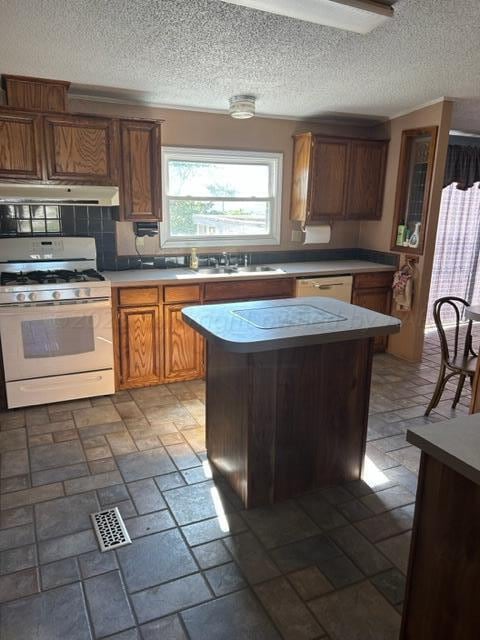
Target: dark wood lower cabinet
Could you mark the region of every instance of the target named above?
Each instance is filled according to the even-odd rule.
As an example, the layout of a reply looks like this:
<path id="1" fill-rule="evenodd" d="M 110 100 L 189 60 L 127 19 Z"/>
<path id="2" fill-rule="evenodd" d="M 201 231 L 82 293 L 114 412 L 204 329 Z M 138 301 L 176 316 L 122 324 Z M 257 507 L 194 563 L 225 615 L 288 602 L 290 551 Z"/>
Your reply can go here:
<path id="1" fill-rule="evenodd" d="M 256 300 L 293 297 L 295 281 L 292 277 L 271 279 L 262 278 L 253 280 L 158 286 L 146 284 L 138 287 L 118 287 L 113 291 L 116 374 L 117 388 L 122 389 L 146 386 L 160 383 L 195 379 L 203 377 L 205 370 L 205 348 L 203 338 L 183 321 L 181 311 L 184 306 L 205 303 L 218 303 L 237 300 Z M 352 303 L 389 315 L 391 299 L 390 291 L 392 272 L 361 274 L 355 276 Z M 386 338 L 375 338 L 375 351 L 383 351 L 386 345 Z M 338 390 L 342 392 L 342 384 L 339 380 Z"/>
<path id="2" fill-rule="evenodd" d="M 166 381 L 195 379 L 201 377 L 203 373 L 203 337 L 186 324 L 182 318 L 181 310 L 185 305 L 172 304 L 164 307 L 164 329 L 165 340 L 164 344 L 165 362 L 164 376 Z"/>
<path id="3" fill-rule="evenodd" d="M 118 341 L 119 353 L 117 359 L 119 388 L 126 388 L 147 386 L 161 382 L 160 356 L 161 352 L 160 348 L 161 340 L 159 307 L 155 306 L 118 308 Z"/>
<path id="4" fill-rule="evenodd" d="M 358 274 L 354 278 L 352 297 L 352 304 L 387 315 L 391 314 L 393 271 L 385 272 Z M 388 342 L 388 336 L 375 337 L 374 348 L 375 352 L 385 352 Z"/>
<path id="5" fill-rule="evenodd" d="M 400 640 L 477 640 L 480 636 L 479 576 L 480 566 L 480 486 L 426 453 L 422 453 L 416 508 Z"/>

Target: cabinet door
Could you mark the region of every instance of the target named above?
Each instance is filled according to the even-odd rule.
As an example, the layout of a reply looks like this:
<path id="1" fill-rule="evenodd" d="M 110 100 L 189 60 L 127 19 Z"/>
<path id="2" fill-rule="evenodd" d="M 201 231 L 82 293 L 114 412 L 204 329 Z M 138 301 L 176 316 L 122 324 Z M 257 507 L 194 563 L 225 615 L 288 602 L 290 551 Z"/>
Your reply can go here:
<path id="1" fill-rule="evenodd" d="M 34 114 L 24 114 L 20 112 L 1 112 L 0 117 L 0 178 L 23 180 L 42 180 L 41 130 L 41 118 Z"/>
<path id="2" fill-rule="evenodd" d="M 307 222 L 316 222 L 334 218 L 340 218 L 344 217 L 346 188 L 348 175 L 349 141 L 323 138 L 317 136 L 314 138 L 311 174 L 311 187 L 310 210 L 307 216 Z"/>
<path id="3" fill-rule="evenodd" d="M 48 116 L 44 118 L 47 165 L 47 176 L 49 180 L 56 180 L 68 183 L 102 185 L 116 185 L 118 181 L 117 174 L 117 151 L 116 136 L 117 126 L 115 120 L 86 116 Z"/>
<path id="4" fill-rule="evenodd" d="M 374 311 L 384 314 L 390 315 L 391 307 L 391 288 L 374 288 L 372 289 L 354 289 L 352 296 L 352 304 Z M 375 351 L 380 352 L 386 349 L 388 340 L 388 336 L 379 336 L 375 338 Z"/>
<path id="5" fill-rule="evenodd" d="M 181 312 L 184 305 L 165 305 L 164 309 L 165 317 L 165 343 L 164 347 L 165 353 L 165 380 L 183 380 L 201 377 L 203 370 L 203 339 L 198 333 L 184 322 Z"/>
<path id="6" fill-rule="evenodd" d="M 349 177 L 347 193 L 346 218 L 351 219 L 380 219 L 382 209 L 384 180 L 386 161 L 387 143 L 383 141 L 352 141 L 351 146 L 349 164 Z"/>
<path id="7" fill-rule="evenodd" d="M 122 168 L 121 197 L 122 219 L 127 220 L 161 220 L 161 147 L 160 122 L 120 121 Z"/>
<path id="8" fill-rule="evenodd" d="M 8 105 L 21 109 L 26 109 L 43 112 L 48 111 L 61 112 L 65 112 L 67 109 L 69 82 L 26 77 L 17 76 L 3 75 L 2 78 L 5 84 Z"/>
<path id="9" fill-rule="evenodd" d="M 158 306 L 148 306 L 144 307 L 118 308 L 118 328 L 120 352 L 120 359 L 119 363 L 121 388 L 138 387 L 159 383 L 161 378 L 160 365 L 160 315 Z"/>
<path id="10" fill-rule="evenodd" d="M 305 133 L 294 136 L 293 164 L 291 197 L 290 210 L 290 219 L 305 222 L 309 206 L 310 191 L 309 187 L 310 181 L 312 140 L 312 133 Z"/>

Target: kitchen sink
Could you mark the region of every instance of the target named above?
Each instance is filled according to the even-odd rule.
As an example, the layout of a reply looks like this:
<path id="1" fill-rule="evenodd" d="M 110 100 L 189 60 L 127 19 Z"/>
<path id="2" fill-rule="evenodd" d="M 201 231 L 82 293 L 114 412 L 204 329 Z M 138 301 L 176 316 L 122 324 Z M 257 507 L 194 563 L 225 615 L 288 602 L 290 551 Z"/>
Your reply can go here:
<path id="1" fill-rule="evenodd" d="M 264 265 L 252 265 L 248 266 L 228 266 L 206 267 L 200 267 L 197 269 L 192 269 L 193 272 L 198 275 L 232 275 L 244 273 L 279 273 L 285 273 L 282 269 Z"/>
<path id="2" fill-rule="evenodd" d="M 234 267 L 228 267 L 221 266 L 217 267 L 201 267 L 197 269 L 191 269 L 197 274 L 207 275 L 224 274 L 231 274 L 236 272 L 238 270 Z"/>
<path id="3" fill-rule="evenodd" d="M 250 266 L 241 266 L 236 269 L 237 272 L 242 273 L 247 273 L 268 272 L 283 272 L 282 269 L 269 266 L 261 265 L 252 265 Z"/>

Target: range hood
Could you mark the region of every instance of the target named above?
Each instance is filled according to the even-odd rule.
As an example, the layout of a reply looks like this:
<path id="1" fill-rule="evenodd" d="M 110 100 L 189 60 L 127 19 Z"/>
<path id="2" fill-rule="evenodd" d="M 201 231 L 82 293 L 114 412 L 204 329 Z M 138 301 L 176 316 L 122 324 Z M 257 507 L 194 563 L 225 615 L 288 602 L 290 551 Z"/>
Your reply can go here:
<path id="1" fill-rule="evenodd" d="M 119 187 L 105 186 L 55 185 L 39 184 L 0 183 L 0 203 L 25 204 L 82 204 L 90 206 L 119 206 Z"/>

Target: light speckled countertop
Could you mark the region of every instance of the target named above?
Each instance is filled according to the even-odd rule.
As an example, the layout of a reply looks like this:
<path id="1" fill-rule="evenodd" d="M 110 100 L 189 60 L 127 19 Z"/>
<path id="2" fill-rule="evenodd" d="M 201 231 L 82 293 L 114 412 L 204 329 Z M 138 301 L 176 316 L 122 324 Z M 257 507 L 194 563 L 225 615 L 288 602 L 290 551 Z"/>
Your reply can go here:
<path id="1" fill-rule="evenodd" d="M 400 330 L 401 322 L 396 318 L 381 314 L 331 298 L 315 297 L 301 297 L 279 300 L 270 300 L 209 305 L 200 305 L 187 307 L 182 310 L 185 321 L 205 337 L 227 351 L 242 353 L 249 353 L 318 344 L 362 339 L 395 333 Z"/>
<path id="2" fill-rule="evenodd" d="M 474 414 L 460 418 L 407 430 L 407 441 L 416 446 L 426 453 L 478 485 L 480 485 L 480 414 Z"/>
<path id="3" fill-rule="evenodd" d="M 170 269 L 152 269 L 113 271 L 105 271 L 102 275 L 111 282 L 113 287 L 124 286 L 140 286 L 146 283 L 162 285 L 175 284 L 188 284 L 206 281 L 224 281 L 239 280 L 272 279 L 284 277 L 292 277 L 325 276 L 387 271 L 395 271 L 395 266 L 359 260 L 336 260 L 332 261 L 286 263 L 267 265 L 283 271 L 230 274 L 197 274 L 186 268 Z"/>

